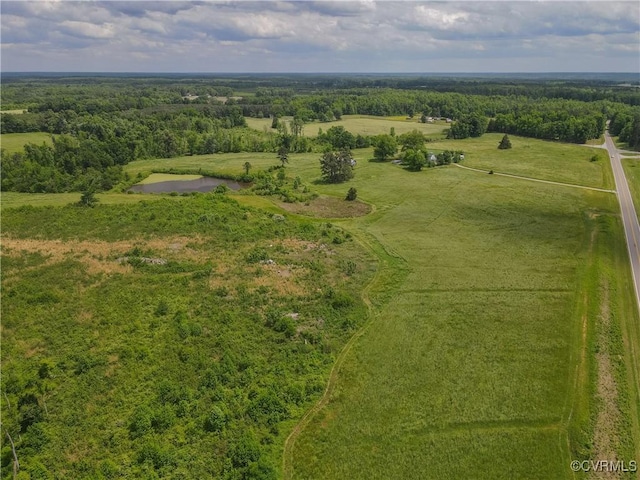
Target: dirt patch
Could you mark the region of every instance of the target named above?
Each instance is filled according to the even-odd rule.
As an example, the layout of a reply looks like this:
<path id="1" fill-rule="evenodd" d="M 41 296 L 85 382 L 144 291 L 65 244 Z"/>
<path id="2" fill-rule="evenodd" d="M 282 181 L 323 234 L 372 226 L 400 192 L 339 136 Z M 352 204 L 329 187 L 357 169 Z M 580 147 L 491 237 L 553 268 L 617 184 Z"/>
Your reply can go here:
<path id="1" fill-rule="evenodd" d="M 322 196 L 306 203 L 299 202 L 293 203 L 278 202 L 278 206 L 289 212 L 301 215 L 323 218 L 349 218 L 363 216 L 371 212 L 372 208 L 370 205 L 359 201 L 348 201 L 333 197 L 326 197 Z"/>
<path id="2" fill-rule="evenodd" d="M 617 434 L 617 426 L 621 417 L 618 407 L 618 392 L 613 370 L 614 370 L 607 347 L 606 334 L 611 322 L 609 304 L 609 286 L 605 283 L 602 288 L 602 296 L 598 339 L 599 351 L 596 355 L 597 367 L 597 397 L 599 401 L 599 409 L 594 430 L 594 458 L 600 460 L 617 461 L 618 459 L 615 447 L 619 442 Z M 620 474 L 616 472 L 598 472 L 589 478 L 598 478 L 611 479 L 620 478 Z"/>
<path id="3" fill-rule="evenodd" d="M 92 274 L 101 273 L 128 273 L 132 272 L 132 267 L 126 263 L 116 260 L 135 247 L 176 254 L 183 258 L 201 259 L 202 255 L 189 246 L 201 244 L 202 240 L 198 238 L 186 237 L 174 237 L 167 239 L 154 239 L 147 241 L 124 241 L 116 242 L 94 241 L 26 239 L 17 239 L 9 237 L 2 237 L 2 253 L 11 256 L 18 256 L 27 253 L 39 253 L 47 259 L 44 265 L 48 265 L 70 259 L 74 259 L 84 264 L 88 273 Z"/>
<path id="4" fill-rule="evenodd" d="M 240 271 L 230 269 L 227 264 L 220 264 L 210 278 L 209 283 L 210 288 L 214 290 L 224 287 L 231 289 L 237 284 L 238 278 L 245 278 L 247 287 L 253 289 L 261 287 L 267 287 L 271 289 L 276 293 L 282 295 L 294 295 L 298 296 L 307 294 L 308 290 L 299 279 L 306 273 L 304 267 L 292 265 L 282 265 L 275 263 L 265 263 L 258 266 L 245 267 Z"/>

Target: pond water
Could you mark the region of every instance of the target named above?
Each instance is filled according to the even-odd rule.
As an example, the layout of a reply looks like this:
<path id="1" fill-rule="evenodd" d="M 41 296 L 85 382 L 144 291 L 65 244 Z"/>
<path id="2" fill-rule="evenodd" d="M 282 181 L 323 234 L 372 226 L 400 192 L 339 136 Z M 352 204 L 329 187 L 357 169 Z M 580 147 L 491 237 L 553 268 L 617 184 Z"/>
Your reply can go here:
<path id="1" fill-rule="evenodd" d="M 248 188 L 250 184 L 231 180 L 211 177 L 204 177 L 193 180 L 163 181 L 154 183 L 133 185 L 129 190 L 137 193 L 168 193 L 175 192 L 179 193 L 198 192 L 208 192 L 213 190 L 219 185 L 224 184 L 232 190 L 238 190 Z"/>

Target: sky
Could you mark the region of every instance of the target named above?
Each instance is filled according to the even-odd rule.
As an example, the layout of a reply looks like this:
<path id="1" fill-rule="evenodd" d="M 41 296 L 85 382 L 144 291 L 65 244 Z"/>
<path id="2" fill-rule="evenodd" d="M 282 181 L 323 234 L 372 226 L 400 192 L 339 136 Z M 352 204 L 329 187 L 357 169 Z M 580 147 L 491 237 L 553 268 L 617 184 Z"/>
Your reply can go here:
<path id="1" fill-rule="evenodd" d="M 640 2 L 636 1 L 430 1 L 144 1 L 4 1 L 0 2 L 1 47 L 0 68 L 5 71 L 118 72 L 248 72 L 415 72 L 419 73 L 466 72 L 629 72 L 640 73 Z"/>

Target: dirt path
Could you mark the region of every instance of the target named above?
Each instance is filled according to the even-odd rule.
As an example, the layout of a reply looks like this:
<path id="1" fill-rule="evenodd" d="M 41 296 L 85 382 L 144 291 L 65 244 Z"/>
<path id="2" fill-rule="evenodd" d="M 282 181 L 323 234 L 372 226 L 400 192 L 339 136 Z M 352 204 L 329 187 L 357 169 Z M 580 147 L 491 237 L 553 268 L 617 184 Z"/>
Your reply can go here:
<path id="1" fill-rule="evenodd" d="M 515 175 L 503 173 L 494 172 L 493 175 L 519 179 L 524 180 L 555 185 L 577 188 L 608 193 L 616 193 L 616 190 L 611 190 L 585 186 L 565 183 L 559 182 L 550 181 Z M 468 170 L 489 174 L 489 171 L 470 167 L 463 166 L 459 164 L 453 164 L 456 166 L 463 169 Z"/>
<path id="2" fill-rule="evenodd" d="M 362 299 L 366 305 L 368 310 L 366 323 L 349 339 L 339 354 L 330 372 L 328 381 L 325 389 L 321 397 L 316 403 L 300 420 L 293 429 L 285 441 L 283 452 L 283 478 L 287 480 L 293 478 L 293 449 L 297 439 L 316 414 L 324 408 L 328 403 L 338 378 L 341 368 L 355 343 L 370 327 L 376 317 L 370 297 L 369 293 L 379 280 L 383 271 L 387 268 L 386 261 L 376 250 L 368 240 L 358 236 L 357 239 L 363 246 L 377 257 L 379 264 L 374 276 L 362 291 Z M 388 256 L 389 253 L 385 251 Z"/>

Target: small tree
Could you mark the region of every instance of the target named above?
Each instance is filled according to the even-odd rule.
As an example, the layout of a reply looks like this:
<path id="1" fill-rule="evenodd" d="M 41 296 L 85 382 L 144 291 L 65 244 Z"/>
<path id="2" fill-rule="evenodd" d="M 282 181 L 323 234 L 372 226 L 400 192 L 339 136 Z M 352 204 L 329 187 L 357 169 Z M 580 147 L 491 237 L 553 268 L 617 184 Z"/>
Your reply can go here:
<path id="1" fill-rule="evenodd" d="M 345 200 L 350 201 L 355 201 L 357 197 L 357 192 L 356 188 L 352 187 L 348 190 Z"/>
<path id="2" fill-rule="evenodd" d="M 353 167 L 354 161 L 350 151 L 346 150 L 337 152 L 335 151 L 329 151 L 324 154 L 320 160 L 322 177 L 327 183 L 339 183 L 351 179 L 353 176 Z"/>
<path id="3" fill-rule="evenodd" d="M 245 162 L 243 166 L 244 166 L 246 176 L 247 175 L 249 175 L 249 172 L 252 166 L 249 161 Z"/>
<path id="4" fill-rule="evenodd" d="M 95 191 L 92 187 L 82 192 L 81 198 L 79 202 L 79 206 L 90 207 L 94 207 L 99 201 L 95 195 Z"/>
<path id="5" fill-rule="evenodd" d="M 283 146 L 281 146 L 278 150 L 277 155 L 282 164 L 283 168 L 287 162 L 288 164 L 288 157 L 289 151 L 287 147 Z"/>
<path id="6" fill-rule="evenodd" d="M 402 145 L 401 151 L 405 151 L 410 149 L 417 150 L 422 148 L 426 140 L 424 134 L 415 129 L 413 131 L 405 133 L 399 136 L 398 139 L 399 144 Z"/>
<path id="7" fill-rule="evenodd" d="M 508 149 L 512 148 L 512 145 L 509 138 L 507 134 L 505 134 L 499 144 L 498 149 Z"/>

